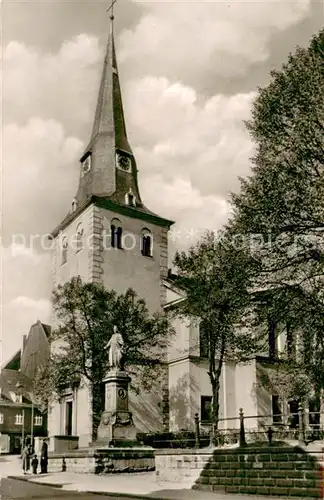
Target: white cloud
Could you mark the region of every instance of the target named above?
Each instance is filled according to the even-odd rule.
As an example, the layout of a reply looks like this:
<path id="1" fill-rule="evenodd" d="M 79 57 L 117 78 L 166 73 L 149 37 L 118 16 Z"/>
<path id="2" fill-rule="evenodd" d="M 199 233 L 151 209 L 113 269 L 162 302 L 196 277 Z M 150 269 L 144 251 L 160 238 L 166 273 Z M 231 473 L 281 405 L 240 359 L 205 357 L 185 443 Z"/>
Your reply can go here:
<path id="1" fill-rule="evenodd" d="M 81 34 L 68 41 L 64 42 L 56 54 L 42 53 L 39 49 L 28 47 L 22 43 L 15 41 L 10 42 L 3 50 L 3 83 L 4 115 L 6 122 L 21 122 L 33 116 L 48 117 L 55 119 L 67 126 L 76 128 L 92 119 L 92 104 L 95 99 L 95 91 L 98 81 L 98 65 L 102 54 L 97 37 Z"/>
<path id="2" fill-rule="evenodd" d="M 166 183 L 173 183 L 177 180 L 189 181 L 204 196 L 215 196 L 227 198 L 229 191 L 236 188 L 238 175 L 246 175 L 249 171 L 249 160 L 252 154 L 252 144 L 244 125 L 243 121 L 250 118 L 251 104 L 256 94 L 252 93 L 231 96 L 217 95 L 206 101 L 199 100 L 194 90 L 179 83 L 175 84 L 164 78 L 147 77 L 140 80 L 132 81 L 125 87 L 125 101 L 134 143 L 139 145 L 136 154 L 140 170 L 141 182 L 144 178 L 147 186 L 152 175 L 160 174 Z M 178 217 L 177 208 L 177 198 L 182 194 L 174 192 L 174 196 L 170 206 L 174 207 L 174 216 Z M 189 202 L 186 208 L 190 208 Z"/>
<path id="3" fill-rule="evenodd" d="M 252 65 L 267 60 L 270 52 L 269 43 L 276 33 L 292 26 L 308 16 L 311 0 L 283 1 L 279 0 L 196 2 L 182 2 L 177 0 L 165 2 L 143 0 L 141 3 L 146 12 L 134 29 L 125 31 L 122 37 L 121 58 L 139 74 L 160 75 L 175 78 L 181 77 L 187 81 L 201 81 L 211 76 L 218 76 L 230 78 L 247 72 Z"/>
<path id="4" fill-rule="evenodd" d="M 82 150 L 82 142 L 75 137 L 66 137 L 65 132 L 61 124 L 53 120 L 42 120 L 38 118 L 31 118 L 23 127 L 15 124 L 4 126 L 2 135 L 3 145 L 3 223 L 4 237 L 7 243 L 11 243 L 16 234 L 16 241 L 20 243 L 18 234 L 29 235 L 42 235 L 52 231 L 65 214 L 74 195 L 71 191 L 76 189 L 78 170 L 78 156 Z"/>
<path id="5" fill-rule="evenodd" d="M 21 346 L 21 336 L 28 333 L 31 324 L 39 319 L 44 322 L 50 321 L 51 313 L 50 295 L 51 289 L 51 276 L 50 272 L 51 256 L 49 253 L 40 254 L 29 248 L 21 244 L 17 244 L 6 247 L 0 247 L 2 279 L 1 329 L 2 351 L 2 355 L 3 361 L 9 358 L 11 354 Z"/>
<path id="6" fill-rule="evenodd" d="M 172 229 L 170 237 L 170 244 L 178 249 L 185 249 L 189 246 L 196 243 L 199 237 L 207 230 L 218 230 L 226 222 L 229 212 L 229 206 L 225 199 L 219 196 L 203 196 L 198 189 L 193 186 L 189 180 L 184 180 L 179 178 L 170 183 L 165 182 L 162 176 L 158 174 L 154 176 L 144 179 L 141 186 L 143 195 L 148 206 L 154 211 L 176 221 L 175 225 Z M 171 255 L 174 249 L 170 248 Z M 174 220 L 174 213 L 176 216 Z"/>
<path id="7" fill-rule="evenodd" d="M 51 302 L 45 299 L 35 300 L 25 296 L 19 296 L 9 303 L 4 304 L 2 308 L 2 322 L 1 326 L 2 334 L 2 359 L 0 363 L 7 361 L 14 352 L 20 349 L 22 341 L 22 335 L 28 334 L 31 325 L 39 320 L 45 323 L 51 323 Z"/>

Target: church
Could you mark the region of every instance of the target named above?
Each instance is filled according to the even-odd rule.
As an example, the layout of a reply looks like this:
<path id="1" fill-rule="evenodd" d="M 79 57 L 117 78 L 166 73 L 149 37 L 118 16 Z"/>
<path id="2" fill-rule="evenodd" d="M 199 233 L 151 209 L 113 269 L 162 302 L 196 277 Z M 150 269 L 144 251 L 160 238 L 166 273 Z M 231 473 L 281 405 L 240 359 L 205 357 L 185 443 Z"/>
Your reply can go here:
<path id="1" fill-rule="evenodd" d="M 154 213 L 146 207 L 141 198 L 136 160 L 127 137 L 120 82 L 115 49 L 112 16 L 92 130 L 88 143 L 80 159 L 79 184 L 69 212 L 65 218 L 51 233 L 53 241 L 53 288 L 79 275 L 83 280 L 102 284 L 107 288 L 123 294 L 130 287 L 145 301 L 150 312 L 167 310 L 186 298 L 184 291 L 176 287 L 168 270 L 168 234 L 173 222 Z M 160 432 L 194 428 L 194 416 L 198 413 L 202 426 L 210 427 L 212 391 L 208 375 L 208 360 L 205 346 L 201 341 L 199 327 L 176 320 L 173 325 L 176 333 L 167 353 L 167 362 L 164 377 L 154 391 L 137 395 L 130 393 L 130 409 L 133 414 L 134 423 L 139 432 Z M 258 386 L 258 373 L 269 368 L 266 354 L 257 358 L 247 366 L 234 366 L 225 364 L 221 378 L 220 393 L 220 426 L 224 428 L 238 428 L 239 421 L 225 421 L 229 417 L 238 417 L 240 408 L 249 416 L 270 415 L 274 410 L 274 398 Z M 91 441 L 92 422 L 90 396 L 88 388 L 66 388 L 59 402 L 51 408 L 48 421 L 49 436 L 77 438 L 79 447 L 87 447 Z M 246 425 L 252 428 L 258 427 L 257 420 L 251 417 Z"/>

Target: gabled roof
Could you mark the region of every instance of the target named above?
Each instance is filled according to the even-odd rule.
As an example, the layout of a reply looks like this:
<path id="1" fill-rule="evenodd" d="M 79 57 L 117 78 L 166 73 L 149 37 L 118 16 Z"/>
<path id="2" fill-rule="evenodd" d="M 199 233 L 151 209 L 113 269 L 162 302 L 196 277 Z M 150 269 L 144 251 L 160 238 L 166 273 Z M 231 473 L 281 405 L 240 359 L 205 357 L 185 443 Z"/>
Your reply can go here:
<path id="1" fill-rule="evenodd" d="M 51 329 L 49 325 L 44 324 L 40 321 L 38 321 L 31 326 L 24 348 L 21 358 L 21 367 L 20 365 L 21 372 L 32 379 L 34 378 L 37 372 L 38 368 L 48 360 L 50 355 L 50 347 L 49 340 Z"/>
<path id="2" fill-rule="evenodd" d="M 1 398 L 9 401 L 14 402 L 13 394 L 22 394 L 23 398 L 31 402 L 31 394 L 33 383 L 31 379 L 19 371 L 7 369 L 6 368 L 1 370 L 0 374 L 0 378 Z"/>
<path id="3" fill-rule="evenodd" d="M 4 364 L 3 369 L 18 370 L 20 369 L 21 357 L 21 350 L 18 350 L 9 360 L 9 361 Z"/>

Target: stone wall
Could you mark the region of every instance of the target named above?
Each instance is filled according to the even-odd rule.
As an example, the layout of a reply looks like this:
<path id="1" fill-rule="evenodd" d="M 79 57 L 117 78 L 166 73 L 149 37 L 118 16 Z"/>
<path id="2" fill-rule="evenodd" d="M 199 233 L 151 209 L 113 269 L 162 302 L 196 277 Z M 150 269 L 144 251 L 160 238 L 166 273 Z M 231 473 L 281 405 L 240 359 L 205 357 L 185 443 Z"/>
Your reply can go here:
<path id="1" fill-rule="evenodd" d="M 273 447 L 261 448 L 250 447 L 238 449 L 209 451 L 195 450 L 189 450 L 185 452 L 181 450 L 156 450 L 156 473 L 159 480 L 179 481 L 184 479 L 191 480 L 194 484 L 193 489 L 205 491 L 216 491 L 228 493 L 235 493 L 257 495 L 269 495 L 281 498 L 288 496 L 307 498 L 321 498 L 321 465 L 312 454 L 306 453 L 298 447 Z"/>
<path id="2" fill-rule="evenodd" d="M 150 448 L 106 448 L 102 449 L 89 449 L 81 450 L 81 449 L 59 454 L 55 453 L 49 455 L 48 468 L 48 472 L 59 472 L 63 471 L 79 473 L 88 473 L 97 474 L 131 472 L 145 472 L 155 470 L 154 454 L 154 450 Z"/>
<path id="3" fill-rule="evenodd" d="M 54 436 L 50 438 L 50 450 L 53 450 L 55 454 L 56 453 L 63 453 L 78 449 L 79 440 L 79 436 Z"/>

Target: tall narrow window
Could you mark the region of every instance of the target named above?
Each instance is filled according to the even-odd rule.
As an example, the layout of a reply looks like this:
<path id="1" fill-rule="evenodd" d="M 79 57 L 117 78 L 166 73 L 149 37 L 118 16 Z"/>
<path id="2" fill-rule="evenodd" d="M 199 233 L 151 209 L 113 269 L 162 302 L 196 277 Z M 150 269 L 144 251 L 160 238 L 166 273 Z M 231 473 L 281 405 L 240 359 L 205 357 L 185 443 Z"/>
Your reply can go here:
<path id="1" fill-rule="evenodd" d="M 290 324 L 288 322 L 286 328 L 287 349 L 287 356 L 289 360 L 294 360 L 296 356 L 296 348 L 294 340 L 294 336 L 292 328 Z"/>
<path id="2" fill-rule="evenodd" d="M 212 396 L 201 396 L 201 422 L 210 423 L 212 420 Z"/>
<path id="3" fill-rule="evenodd" d="M 112 248 L 122 249 L 122 229 L 121 222 L 117 219 L 113 219 L 111 222 L 110 231 L 111 229 L 111 244 Z"/>
<path id="4" fill-rule="evenodd" d="M 143 256 L 152 257 L 153 253 L 152 251 L 153 249 L 153 240 L 151 232 L 147 229 L 143 229 L 141 235 L 141 252 Z"/>
<path id="5" fill-rule="evenodd" d="M 299 423 L 299 414 L 298 412 L 299 408 L 298 401 L 290 401 L 289 404 L 289 424 L 290 428 L 294 429 L 298 427 Z"/>
<path id="6" fill-rule="evenodd" d="M 0 413 L 0 424 L 3 424 L 4 422 L 4 418 L 3 413 Z"/>
<path id="7" fill-rule="evenodd" d="M 208 333 L 205 322 L 201 321 L 199 325 L 199 343 L 200 357 L 205 357 L 205 358 L 209 357 L 210 350 Z"/>
<path id="8" fill-rule="evenodd" d="M 77 228 L 76 237 L 76 252 L 78 252 L 82 250 L 83 248 L 83 233 L 84 233 L 83 229 L 81 225 L 80 224 Z"/>
<path id="9" fill-rule="evenodd" d="M 276 358 L 277 354 L 276 335 L 276 322 L 274 318 L 270 317 L 268 319 L 268 332 L 269 352 L 269 357 L 273 359 Z"/>
<path id="10" fill-rule="evenodd" d="M 67 262 L 67 258 L 68 246 L 67 238 L 65 238 L 62 240 L 61 257 L 61 265 L 63 265 Z"/>
<path id="11" fill-rule="evenodd" d="M 70 436 L 72 435 L 72 428 L 73 406 L 73 402 L 71 401 L 67 401 L 65 411 L 66 409 L 66 413 L 65 418 L 66 416 L 65 425 L 65 435 Z"/>
<path id="12" fill-rule="evenodd" d="M 279 396 L 275 395 L 273 395 L 272 398 L 272 409 L 273 423 L 281 423 L 282 421 L 282 416 L 281 405 L 279 400 Z"/>
<path id="13" fill-rule="evenodd" d="M 118 249 L 122 249 L 122 227 L 118 227 L 116 232 L 117 238 L 117 247 Z"/>

